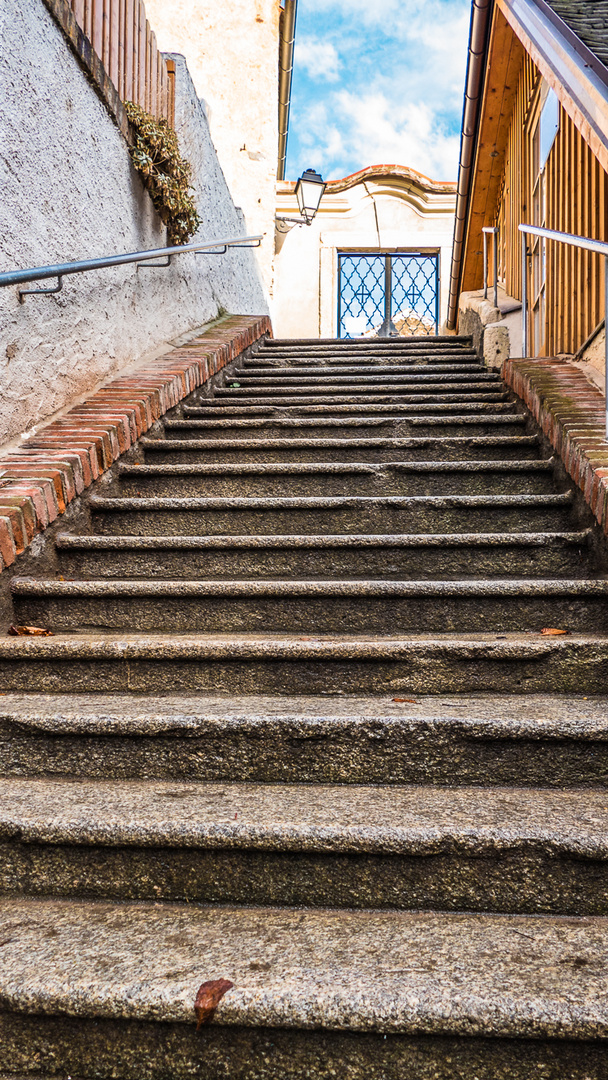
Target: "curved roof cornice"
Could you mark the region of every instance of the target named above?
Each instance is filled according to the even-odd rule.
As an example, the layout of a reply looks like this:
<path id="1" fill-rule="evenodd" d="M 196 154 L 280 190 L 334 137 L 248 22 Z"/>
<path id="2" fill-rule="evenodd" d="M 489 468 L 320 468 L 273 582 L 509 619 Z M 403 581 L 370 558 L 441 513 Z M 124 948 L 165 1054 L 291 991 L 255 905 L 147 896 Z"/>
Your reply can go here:
<path id="1" fill-rule="evenodd" d="M 436 181 L 409 167 L 391 164 L 381 164 L 366 167 L 344 178 L 327 182 L 326 193 L 331 194 L 336 194 L 349 189 L 368 180 L 400 182 L 415 186 L 423 192 L 441 194 L 452 194 L 456 192 L 457 186 L 455 182 Z M 295 182 L 284 182 L 280 187 L 285 192 L 295 190 Z"/>

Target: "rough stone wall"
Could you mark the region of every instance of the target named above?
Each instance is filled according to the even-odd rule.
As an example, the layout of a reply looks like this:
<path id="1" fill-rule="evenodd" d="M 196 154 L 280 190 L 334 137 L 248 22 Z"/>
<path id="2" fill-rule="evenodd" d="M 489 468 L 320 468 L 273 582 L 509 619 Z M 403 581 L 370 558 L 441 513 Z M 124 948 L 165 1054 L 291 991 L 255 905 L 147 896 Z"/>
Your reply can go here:
<path id="1" fill-rule="evenodd" d="M 129 159 L 126 143 L 78 64 L 60 29 L 41 0 L 4 0 L 0 6 L 0 234 L 1 269 L 7 270 L 163 246 L 167 236 Z M 254 252 L 239 251 L 229 256 L 179 256 L 169 269 L 136 269 L 134 265 L 65 278 L 63 292 L 53 297 L 30 297 L 20 306 L 14 286 L 0 291 L 0 445 L 18 437 L 126 367 L 166 350 L 167 343 L 216 317 L 221 308 L 239 314 L 262 314 L 268 311 Z M 176 123 L 185 154 L 194 158 L 198 205 L 205 221 L 198 236 L 241 235 L 244 223 L 230 196 L 209 135 L 206 118 L 182 61 L 178 62 Z"/>
<path id="2" fill-rule="evenodd" d="M 258 256 L 267 289 L 272 289 L 276 171 L 278 162 L 278 82 L 279 0 L 151 0 L 146 0 L 146 11 L 162 51 L 184 53 L 198 95 L 205 101 L 212 138 L 233 199 L 243 210 L 249 232 L 267 235 Z"/>

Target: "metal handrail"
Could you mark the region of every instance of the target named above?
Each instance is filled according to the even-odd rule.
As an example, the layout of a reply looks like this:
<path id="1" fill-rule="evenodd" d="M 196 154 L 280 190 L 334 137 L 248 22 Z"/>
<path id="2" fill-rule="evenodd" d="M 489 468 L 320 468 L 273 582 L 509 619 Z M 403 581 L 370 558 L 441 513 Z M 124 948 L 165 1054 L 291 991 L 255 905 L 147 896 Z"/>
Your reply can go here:
<path id="1" fill-rule="evenodd" d="M 189 252 L 198 253 L 223 254 L 230 247 L 258 247 L 263 238 L 262 234 L 227 239 L 223 238 L 201 243 L 171 246 L 123 254 L 37 267 L 0 273 L 0 288 L 54 277 L 58 278 L 58 285 L 51 289 L 19 290 L 20 303 L 25 295 L 47 295 L 58 292 L 62 289 L 62 278 L 67 275 L 82 273 L 108 267 L 136 263 L 146 266 L 143 260 L 168 259 L 162 266 L 169 266 L 172 256 Z M 213 251 L 219 247 L 222 251 Z"/>
<path id="2" fill-rule="evenodd" d="M 497 241 L 498 227 L 483 227 L 482 231 L 483 235 L 484 282 L 484 300 L 487 300 L 488 294 L 488 271 L 487 248 L 487 234 L 493 234 L 493 271 L 494 307 L 498 308 L 498 245 Z"/>
<path id="3" fill-rule="evenodd" d="M 608 442 L 608 243 L 576 235 L 520 223 L 519 228 L 521 235 L 522 289 L 522 353 L 523 357 L 528 357 L 528 261 L 527 236 L 531 235 L 546 239 L 551 240 L 598 253 L 604 256 L 604 284 L 606 320 L 605 345 L 606 414 L 605 429 L 606 438 Z"/>

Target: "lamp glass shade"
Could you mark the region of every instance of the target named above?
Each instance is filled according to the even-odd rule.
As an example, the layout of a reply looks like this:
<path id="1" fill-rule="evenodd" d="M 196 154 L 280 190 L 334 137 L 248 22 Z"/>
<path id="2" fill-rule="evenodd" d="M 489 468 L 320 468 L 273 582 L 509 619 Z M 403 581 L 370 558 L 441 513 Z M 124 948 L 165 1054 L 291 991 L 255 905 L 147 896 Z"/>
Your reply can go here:
<path id="1" fill-rule="evenodd" d="M 312 219 L 315 215 L 319 207 L 326 185 L 321 176 L 315 170 L 307 169 L 298 180 L 296 186 L 296 195 L 300 212 L 306 219 Z"/>

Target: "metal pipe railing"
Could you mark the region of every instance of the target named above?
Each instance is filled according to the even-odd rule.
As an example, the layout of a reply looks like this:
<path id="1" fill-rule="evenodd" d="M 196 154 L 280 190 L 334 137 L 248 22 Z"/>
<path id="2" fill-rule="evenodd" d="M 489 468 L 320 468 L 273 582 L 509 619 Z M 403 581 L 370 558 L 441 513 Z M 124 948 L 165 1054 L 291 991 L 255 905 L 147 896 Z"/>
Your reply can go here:
<path id="1" fill-rule="evenodd" d="M 497 241 L 498 227 L 485 227 L 482 229 L 483 237 L 484 282 L 484 299 L 487 300 L 488 292 L 488 271 L 487 248 L 487 238 L 488 234 L 493 234 L 493 271 L 494 307 L 498 308 L 498 245 Z"/>
<path id="2" fill-rule="evenodd" d="M 529 341 L 528 328 L 528 258 L 527 239 L 528 235 L 536 236 L 542 239 L 551 240 L 598 253 L 604 256 L 604 283 L 606 322 L 608 325 L 608 243 L 576 235 L 530 225 L 520 224 L 519 229 L 522 235 L 522 248 L 521 252 L 522 268 L 522 355 L 527 358 Z M 608 442 L 608 329 L 605 327 L 605 375 L 606 385 L 605 389 L 606 399 L 605 428 L 606 439 Z"/>
<path id="3" fill-rule="evenodd" d="M 224 254 L 228 248 L 245 247 L 258 247 L 263 237 L 262 235 L 227 238 L 223 238 L 194 244 L 180 245 L 97 258 L 36 267 L 20 270 L 0 273 L 0 288 L 56 277 L 59 281 L 56 287 L 48 289 L 19 290 L 19 299 L 21 303 L 25 295 L 48 295 L 59 292 L 62 288 L 62 278 L 67 275 L 83 273 L 109 267 L 135 263 L 146 266 L 144 260 L 167 259 L 163 266 L 169 266 L 172 256 L 187 253 Z"/>

